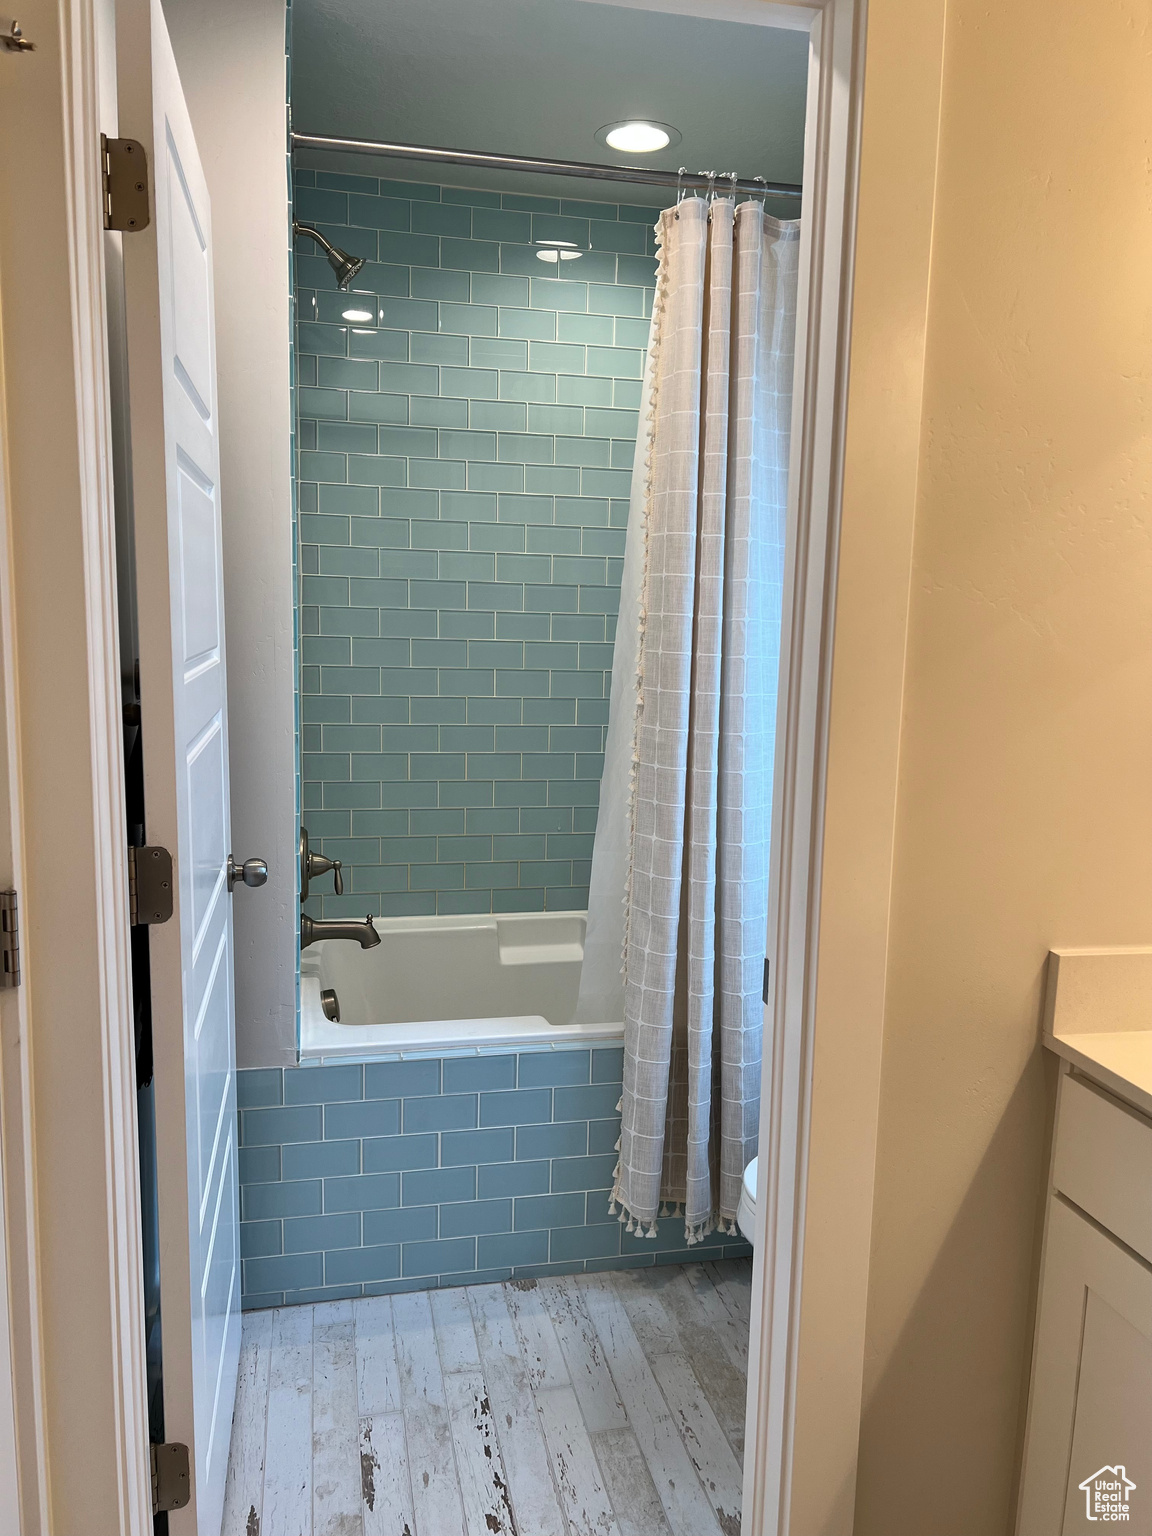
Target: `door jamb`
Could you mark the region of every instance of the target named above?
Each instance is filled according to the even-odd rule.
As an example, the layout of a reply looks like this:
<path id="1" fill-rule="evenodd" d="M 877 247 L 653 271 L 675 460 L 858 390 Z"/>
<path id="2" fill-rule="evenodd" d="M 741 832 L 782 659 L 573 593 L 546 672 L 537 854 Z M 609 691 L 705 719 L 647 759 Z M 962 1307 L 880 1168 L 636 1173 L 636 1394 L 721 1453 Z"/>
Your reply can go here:
<path id="1" fill-rule="evenodd" d="M 34 1154 L 31 1131 L 32 1082 L 27 991 L 20 987 L 0 993 L 0 1329 L 0 1435 L 0 1525 L 24 1536 L 48 1531 L 48 1496 L 42 1370 L 39 1346 L 38 1250 L 35 1215 Z M 25 889 L 19 733 L 12 544 L 8 495 L 3 350 L 0 344 L 0 886 L 21 892 Z"/>
<path id="2" fill-rule="evenodd" d="M 0 251 L 10 303 L 4 314 L 7 569 L 12 589 L 1 606 L 7 766 L 15 776 L 0 812 L 15 829 L 12 864 L 21 906 L 22 987 L 4 1006 L 5 1165 L 14 1354 L 18 1393 L 21 1518 L 24 1536 L 46 1536 L 54 1528 L 152 1536 L 145 1372 L 133 1027 L 131 998 L 100 150 L 98 0 L 63 0 L 59 6 L 32 5 L 24 27 L 36 51 L 0 55 L 13 153 L 0 183 L 4 214 Z"/>
<path id="3" fill-rule="evenodd" d="M 793 1536 L 792 1480 L 799 1425 L 839 1396 L 839 1412 L 859 1418 L 863 1328 L 856 1361 L 847 1361 L 844 1381 L 815 1380 L 809 1353 L 801 1351 L 805 1221 L 825 1191 L 808 1183 L 825 796 L 838 546 L 845 451 L 852 288 L 864 71 L 866 0 L 781 1 L 810 20 L 810 55 L 803 180 L 805 190 L 797 305 L 798 325 L 784 581 L 768 940 L 771 984 L 766 1008 L 756 1245 L 752 1298 L 743 1508 L 744 1528 L 753 1536 Z M 857 1435 L 850 1434 L 843 1465 L 834 1464 L 841 1437 L 833 1437 L 824 1476 L 835 1486 L 854 1486 Z"/>
<path id="4" fill-rule="evenodd" d="M 833 603 L 847 385 L 849 317 L 866 0 L 779 1 L 813 20 L 805 179 L 808 192 L 800 283 L 807 325 L 797 344 L 804 365 L 794 407 L 791 542 L 786 579 L 778 774 L 773 829 L 777 849 L 777 913 L 769 1036 L 773 1043 L 764 1093 L 762 1186 L 753 1310 L 745 1494 L 746 1528 L 760 1536 L 786 1536 L 790 1528 L 790 1468 L 801 1383 L 798 1350 L 807 1176 L 824 775 L 831 676 Z M 144 1535 L 150 1527 L 146 1443 L 129 977 L 121 793 L 122 782 L 103 270 L 97 182 L 96 42 L 92 0 L 66 0 L 60 11 L 60 88 L 66 128 L 54 171 L 67 202 L 83 545 L 89 743 L 96 838 L 92 848 L 76 852 L 75 877 L 97 895 L 99 964 L 92 992 L 101 1020 L 105 1126 L 106 1252 L 110 1282 L 111 1400 L 117 1425 L 120 1530 Z"/>

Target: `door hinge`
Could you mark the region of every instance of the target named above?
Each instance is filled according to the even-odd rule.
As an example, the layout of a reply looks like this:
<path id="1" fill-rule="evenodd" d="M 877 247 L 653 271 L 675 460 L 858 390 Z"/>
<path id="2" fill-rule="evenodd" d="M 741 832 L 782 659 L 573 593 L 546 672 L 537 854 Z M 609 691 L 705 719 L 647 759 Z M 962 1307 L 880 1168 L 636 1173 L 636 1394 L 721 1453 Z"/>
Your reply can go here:
<path id="1" fill-rule="evenodd" d="M 0 890 L 0 989 L 16 988 L 20 982 L 20 963 L 18 902 L 16 890 Z"/>
<path id="2" fill-rule="evenodd" d="M 189 1448 L 184 1444 L 174 1443 L 151 1443 L 150 1456 L 153 1514 L 184 1508 L 191 1499 L 191 1483 Z"/>
<path id="3" fill-rule="evenodd" d="M 122 138 L 111 139 L 101 134 L 101 161 L 104 229 L 137 232 L 149 226 L 148 171 L 146 153 L 142 144 L 134 139 Z"/>
<path id="4" fill-rule="evenodd" d="M 7 50 L 21 53 L 35 51 L 36 45 L 24 36 L 19 20 L 13 20 L 7 33 L 0 36 L 0 41 Z"/>
<path id="5" fill-rule="evenodd" d="M 128 847 L 128 869 L 130 920 L 132 926 L 156 925 L 167 922 L 173 914 L 173 863 L 171 854 L 161 846 Z"/>

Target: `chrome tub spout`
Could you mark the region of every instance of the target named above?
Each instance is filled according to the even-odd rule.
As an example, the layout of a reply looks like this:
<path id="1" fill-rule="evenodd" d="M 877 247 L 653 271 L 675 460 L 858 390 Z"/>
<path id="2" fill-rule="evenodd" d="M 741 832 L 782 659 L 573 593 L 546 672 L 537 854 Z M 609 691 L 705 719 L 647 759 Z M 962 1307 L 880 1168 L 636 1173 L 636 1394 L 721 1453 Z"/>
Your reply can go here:
<path id="1" fill-rule="evenodd" d="M 300 937 L 301 949 L 325 939 L 345 939 L 357 941 L 364 950 L 380 944 L 381 936 L 375 928 L 370 914 L 363 920 L 339 919 L 314 919 L 302 913 L 300 923 Z"/>

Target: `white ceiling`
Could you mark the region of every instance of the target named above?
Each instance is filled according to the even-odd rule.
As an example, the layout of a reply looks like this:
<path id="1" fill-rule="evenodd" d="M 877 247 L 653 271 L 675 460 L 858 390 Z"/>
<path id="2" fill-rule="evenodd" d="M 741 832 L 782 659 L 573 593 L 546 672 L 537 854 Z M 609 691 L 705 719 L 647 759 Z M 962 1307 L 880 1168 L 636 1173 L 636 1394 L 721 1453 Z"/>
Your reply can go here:
<path id="1" fill-rule="evenodd" d="M 673 124 L 683 142 L 642 160 L 659 168 L 728 171 L 794 183 L 801 180 L 808 41 L 804 32 L 637 8 L 636 0 L 621 5 L 563 0 L 293 0 L 292 79 L 293 126 L 305 132 L 582 161 L 628 163 L 594 138 L 601 126 L 635 116 Z M 452 166 L 437 175 L 453 184 L 657 204 L 668 196 L 657 189 L 474 172 Z M 368 173 L 428 181 L 434 177 L 428 168 L 375 159 Z M 363 156 L 339 161 L 347 169 L 367 170 Z M 336 164 L 307 153 L 301 164 Z M 793 203 L 777 207 L 793 216 L 799 211 Z"/>

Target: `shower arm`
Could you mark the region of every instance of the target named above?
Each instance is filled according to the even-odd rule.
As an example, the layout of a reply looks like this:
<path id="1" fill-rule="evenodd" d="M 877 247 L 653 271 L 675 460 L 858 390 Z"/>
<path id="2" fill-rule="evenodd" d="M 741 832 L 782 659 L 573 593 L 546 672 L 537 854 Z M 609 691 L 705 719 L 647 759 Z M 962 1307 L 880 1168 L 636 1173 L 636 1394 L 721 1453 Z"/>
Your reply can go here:
<path id="1" fill-rule="evenodd" d="M 305 236 L 315 241 L 329 255 L 341 256 L 345 253 L 338 251 L 337 247 L 331 244 L 321 232 L 313 226 L 294 219 L 292 227 L 294 237 Z"/>

